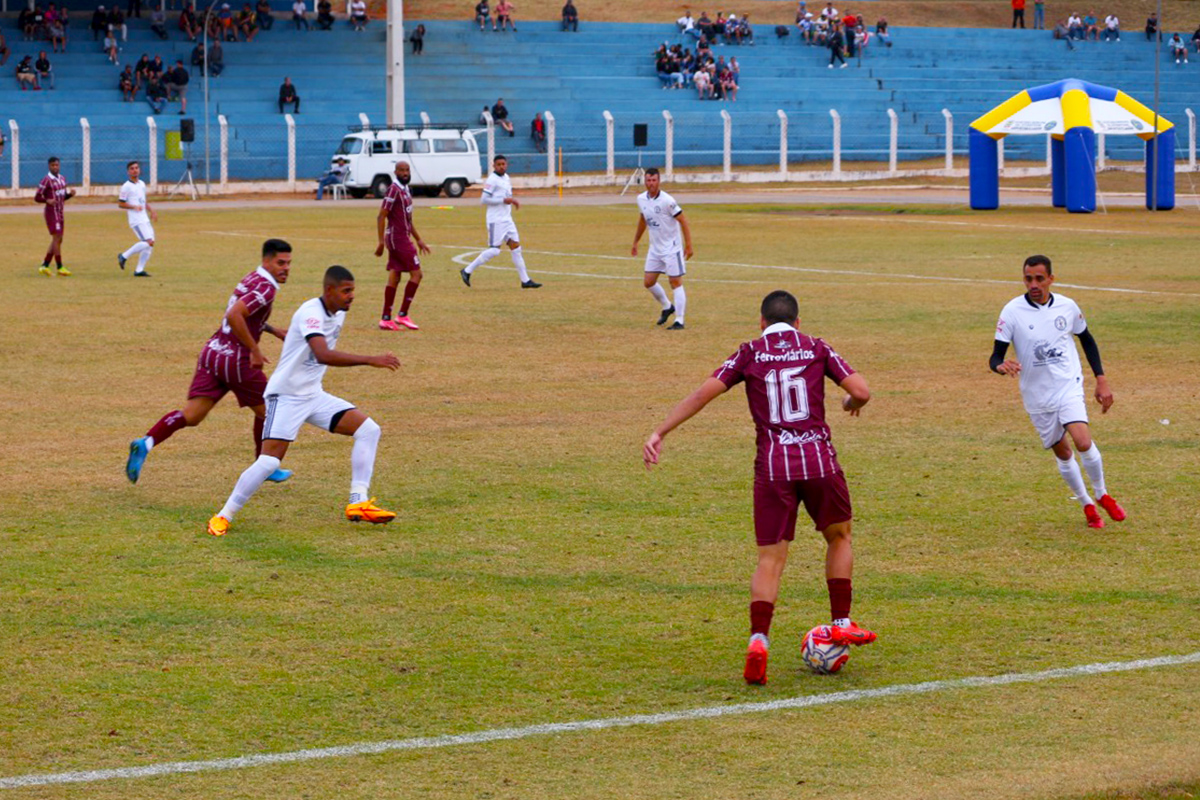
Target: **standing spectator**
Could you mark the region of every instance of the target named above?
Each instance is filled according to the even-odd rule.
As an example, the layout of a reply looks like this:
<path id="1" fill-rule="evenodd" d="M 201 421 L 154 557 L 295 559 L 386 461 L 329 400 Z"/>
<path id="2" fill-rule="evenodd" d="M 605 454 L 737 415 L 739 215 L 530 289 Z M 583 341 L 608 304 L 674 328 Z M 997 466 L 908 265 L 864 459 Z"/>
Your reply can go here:
<path id="1" fill-rule="evenodd" d="M 141 0 L 128 0 L 128 7 L 127 16 L 141 18 Z"/>
<path id="2" fill-rule="evenodd" d="M 2 32 L 0 32 L 0 66 L 4 65 L 9 57 L 11 52 L 6 42 Z"/>
<path id="3" fill-rule="evenodd" d="M 1025 11 L 1026 0 L 1011 0 L 1011 4 L 1013 15 L 1012 28 L 1016 29 L 1019 21 L 1021 29 L 1025 29 L 1024 9 Z"/>
<path id="4" fill-rule="evenodd" d="M 546 153 L 546 133 L 545 122 L 540 111 L 535 116 L 531 123 L 531 136 L 536 150 L 540 153 Z"/>
<path id="5" fill-rule="evenodd" d="M 210 45 L 207 59 L 209 74 L 217 78 L 224 70 L 223 56 L 223 48 L 220 39 L 214 39 Z"/>
<path id="6" fill-rule="evenodd" d="M 191 41 L 195 41 L 200 34 L 202 30 L 194 12 L 189 5 L 185 4 L 181 11 L 178 24 L 180 31 Z"/>
<path id="7" fill-rule="evenodd" d="M 351 0 L 349 7 L 350 11 L 350 21 L 355 31 L 363 31 L 368 21 L 368 17 L 367 6 L 365 0 Z"/>
<path id="8" fill-rule="evenodd" d="M 160 39 L 165 40 L 169 37 L 166 28 L 166 19 L 165 14 L 160 5 L 155 5 L 150 15 L 150 28 Z"/>
<path id="9" fill-rule="evenodd" d="M 1176 64 L 1181 64 L 1181 58 L 1183 64 L 1188 64 L 1188 55 L 1186 46 L 1179 33 L 1174 33 L 1169 43 L 1169 47 Z"/>
<path id="10" fill-rule="evenodd" d="M 181 104 L 179 115 L 187 114 L 187 88 L 190 78 L 189 73 L 182 60 L 177 60 L 174 68 L 168 71 L 165 78 L 165 87 L 168 93 L 168 101 L 173 93 L 178 97 Z"/>
<path id="11" fill-rule="evenodd" d="M 498 98 L 497 102 L 491 107 L 491 114 L 495 124 L 500 127 L 512 137 L 515 136 L 514 126 L 508 118 L 508 110 L 504 103 L 502 98 Z"/>
<path id="12" fill-rule="evenodd" d="M 831 52 L 828 68 L 833 69 L 835 60 L 841 61 L 840 68 L 846 68 L 847 64 L 844 55 L 844 40 L 835 23 L 829 33 L 827 45 Z"/>
<path id="13" fill-rule="evenodd" d="M 514 33 L 517 29 L 512 18 L 515 7 L 510 0 L 501 0 L 496 7 L 496 24 L 493 29 L 504 30 L 506 25 L 511 27 Z"/>
<path id="14" fill-rule="evenodd" d="M 1152 12 L 1148 18 L 1145 27 L 1145 35 L 1147 41 L 1151 41 L 1157 32 L 1160 39 L 1161 35 L 1158 30 L 1158 21 L 1156 13 Z"/>
<path id="15" fill-rule="evenodd" d="M 488 0 L 480 0 L 475 7 L 475 20 L 479 25 L 480 31 L 484 33 L 486 24 L 490 21 L 490 16 L 491 12 Z M 492 26 L 494 31 L 497 29 L 493 21 Z"/>
<path id="16" fill-rule="evenodd" d="M 124 102 L 131 102 L 135 99 L 136 91 L 136 83 L 134 74 L 130 65 L 126 65 L 119 77 L 119 89 L 122 93 Z"/>
<path id="17" fill-rule="evenodd" d="M 317 7 L 318 14 L 317 18 L 317 22 L 319 29 L 328 31 L 332 30 L 335 21 L 332 10 L 332 4 L 331 0 L 318 0 Z"/>
<path id="18" fill-rule="evenodd" d="M 111 30 L 106 32 L 103 44 L 103 51 L 111 62 L 115 65 L 118 61 L 118 45 L 114 34 Z"/>
<path id="19" fill-rule="evenodd" d="M 269 0 L 258 0 L 256 7 L 256 17 L 258 26 L 264 31 L 269 30 L 273 27 L 274 19 L 272 14 Z"/>
<path id="20" fill-rule="evenodd" d="M 1035 0 L 1034 5 L 1034 14 L 1033 29 L 1040 30 L 1044 30 L 1045 26 L 1045 0 Z"/>
<path id="21" fill-rule="evenodd" d="M 45 50 L 39 52 L 38 58 L 34 65 L 39 78 L 39 82 L 43 84 L 47 81 L 49 82 L 49 89 L 54 90 L 55 84 L 53 69 L 50 61 Z"/>
<path id="22" fill-rule="evenodd" d="M 566 0 L 561 12 L 562 16 L 562 29 L 565 33 L 569 28 L 574 32 L 578 32 L 578 12 L 572 0 Z"/>
<path id="23" fill-rule="evenodd" d="M 294 85 L 291 82 L 289 77 L 285 77 L 284 81 L 279 90 L 278 101 L 279 110 L 281 114 L 285 113 L 284 108 L 285 104 L 294 104 L 296 114 L 299 114 L 300 98 L 296 92 Z"/>
<path id="24" fill-rule="evenodd" d="M 728 68 L 735 86 L 740 86 L 740 66 L 736 57 L 731 57 L 730 59 Z"/>
<path id="25" fill-rule="evenodd" d="M 1107 42 L 1114 37 L 1119 43 L 1120 37 L 1119 18 L 1114 14 L 1108 14 L 1105 19 L 1105 29 L 1103 33 L 1104 40 Z"/>
<path id="26" fill-rule="evenodd" d="M 40 91 L 41 87 L 38 83 L 37 77 L 37 73 L 31 62 L 32 57 L 27 55 L 21 61 L 16 68 L 15 75 L 22 92 L 31 87 L 34 91 Z"/>
<path id="27" fill-rule="evenodd" d="M 295 0 L 292 5 L 293 21 L 296 29 L 299 30 L 302 25 L 307 32 L 311 29 L 307 18 L 307 8 L 304 0 Z"/>
<path id="28" fill-rule="evenodd" d="M 421 55 L 423 52 L 423 42 L 426 31 L 424 24 L 419 24 L 409 37 L 412 44 L 412 49 L 413 55 Z"/>
<path id="29" fill-rule="evenodd" d="M 155 115 L 160 115 L 167 101 L 167 91 L 157 76 L 153 76 L 147 86 L 146 93 L 146 100 L 152 109 Z"/>
<path id="30" fill-rule="evenodd" d="M 855 30 L 860 20 L 848 9 L 842 19 L 843 35 L 845 43 L 846 56 L 849 58 L 854 58 L 856 53 L 855 46 Z"/>
<path id="31" fill-rule="evenodd" d="M 239 30 L 247 42 L 252 42 L 259 29 L 258 24 L 258 19 L 249 2 L 245 2 L 242 9 L 237 16 L 236 22 Z"/>
<path id="32" fill-rule="evenodd" d="M 108 16 L 108 27 L 115 35 L 119 30 L 122 43 L 127 41 L 127 28 L 125 15 L 118 6 L 114 6 Z"/>
<path id="33" fill-rule="evenodd" d="M 875 35 L 888 47 L 892 47 L 892 43 L 888 29 L 888 23 L 886 18 L 882 17 L 877 21 Z"/>

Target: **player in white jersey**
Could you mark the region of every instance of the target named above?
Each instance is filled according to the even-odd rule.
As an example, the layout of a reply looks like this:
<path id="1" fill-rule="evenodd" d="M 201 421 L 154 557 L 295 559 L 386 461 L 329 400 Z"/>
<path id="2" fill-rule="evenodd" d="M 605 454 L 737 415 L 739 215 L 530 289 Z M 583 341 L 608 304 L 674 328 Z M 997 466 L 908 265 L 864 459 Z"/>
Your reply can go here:
<path id="1" fill-rule="evenodd" d="M 323 391 L 322 378 L 328 366 L 348 367 L 366 365 L 395 371 L 401 364 L 393 354 L 362 356 L 335 350 L 348 310 L 354 299 L 355 285 L 353 275 L 344 267 L 333 265 L 325 273 L 322 295 L 303 303 L 292 317 L 277 366 L 265 389 L 266 414 L 261 452 L 257 460 L 242 473 L 224 507 L 208 522 L 207 533 L 220 537 L 229 530 L 233 517 L 276 470 L 304 423 L 353 438 L 350 500 L 344 513 L 349 521 L 390 522 L 397 514 L 376 506 L 368 491 L 381 432 L 379 425 L 349 402 Z"/>
<path id="2" fill-rule="evenodd" d="M 471 276 L 475 269 L 489 261 L 501 252 L 500 248 L 507 243 L 513 262 L 517 269 L 522 289 L 536 289 L 543 285 L 530 279 L 525 265 L 518 232 L 512 217 L 512 210 L 520 208 L 520 202 L 513 196 L 511 180 L 507 173 L 507 158 L 503 155 L 496 155 L 493 161 L 493 173 L 487 178 L 480 201 L 486 206 L 486 218 L 488 237 L 488 248 L 482 252 L 465 268 L 460 271 L 460 277 L 467 286 L 471 287 Z"/>
<path id="3" fill-rule="evenodd" d="M 1077 336 L 1096 379 L 1094 396 L 1106 414 L 1114 400 L 1102 367 L 1098 347 L 1077 304 L 1063 295 L 1050 293 L 1054 280 L 1050 259 L 1043 255 L 1034 255 L 1025 260 L 1023 271 L 1027 293 L 1010 301 L 1000 313 L 990 367 L 997 374 L 1017 376 L 1025 407 L 1046 448 L 1053 450 L 1061 475 L 1083 507 L 1089 528 L 1104 528 L 1104 523 L 1096 509 L 1097 502 L 1115 522 L 1126 519 L 1125 511 L 1107 491 L 1100 450 L 1091 437 L 1085 401 L 1082 368 L 1072 336 Z M 1093 501 L 1088 492 L 1068 438 L 1073 441 L 1097 499 Z M 1015 347 L 1017 360 L 1004 359 L 1010 343 Z"/>
<path id="4" fill-rule="evenodd" d="M 686 272 L 686 262 L 693 254 L 690 229 L 686 216 L 672 196 L 660 189 L 660 175 L 656 167 L 645 170 L 646 191 L 638 195 L 639 219 L 630 254 L 637 257 L 640 238 L 649 229 L 650 246 L 644 267 L 644 286 L 662 306 L 662 312 L 657 322 L 661 327 L 673 313 L 676 321 L 666 330 L 683 330 L 685 326 L 686 293 L 683 287 L 683 277 Z M 673 291 L 673 303 L 658 282 L 658 276 L 665 272 Z"/>
<path id="5" fill-rule="evenodd" d="M 146 185 L 140 178 L 140 162 L 131 160 L 127 165 L 128 180 L 121 186 L 119 196 L 119 207 L 126 210 L 129 224 L 139 241 L 128 249 L 117 256 L 119 267 L 123 270 L 128 259 L 138 254 L 134 277 L 151 277 L 145 269 L 156 240 L 152 222 L 157 220 L 157 214 L 150 206 L 146 197 Z"/>

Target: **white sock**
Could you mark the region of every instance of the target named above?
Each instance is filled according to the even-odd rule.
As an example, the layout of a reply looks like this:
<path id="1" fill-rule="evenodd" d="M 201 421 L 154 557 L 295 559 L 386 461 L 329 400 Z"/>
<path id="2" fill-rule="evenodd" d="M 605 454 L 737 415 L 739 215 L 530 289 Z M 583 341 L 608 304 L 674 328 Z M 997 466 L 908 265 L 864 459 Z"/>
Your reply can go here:
<path id="1" fill-rule="evenodd" d="M 123 258 L 128 259 L 132 257 L 133 255 L 138 254 L 145 250 L 149 249 L 150 246 L 147 242 L 139 241 L 122 253 Z"/>
<path id="2" fill-rule="evenodd" d="M 477 267 L 486 263 L 501 252 L 498 248 L 491 247 L 481 252 L 465 269 L 467 275 L 472 274 Z"/>
<path id="3" fill-rule="evenodd" d="M 353 435 L 354 442 L 351 455 L 351 464 L 352 470 L 350 502 L 355 503 L 369 499 L 369 486 L 372 478 L 377 449 L 381 434 L 381 427 L 368 417 L 360 426 Z"/>
<path id="4" fill-rule="evenodd" d="M 524 283 L 530 280 L 523 257 L 522 249 L 519 245 L 518 247 L 510 251 L 512 260 L 517 269 L 520 281 Z"/>
<path id="5" fill-rule="evenodd" d="M 1079 458 L 1090 479 L 1095 497 L 1102 497 L 1107 494 L 1103 470 L 1102 457 L 1097 445 L 1093 442 L 1092 447 L 1085 451 L 1079 452 Z"/>
<path id="6" fill-rule="evenodd" d="M 760 633 L 754 633 L 750 638 L 750 643 L 753 643 L 756 639 L 760 641 L 769 649 L 769 641 L 768 637 L 764 634 Z"/>
<path id="7" fill-rule="evenodd" d="M 145 271 L 145 267 L 152 253 L 152 247 L 147 246 L 147 248 L 141 252 L 135 272 L 140 273 Z"/>
<path id="8" fill-rule="evenodd" d="M 658 302 L 659 301 L 664 311 L 672 306 L 665 291 L 659 284 L 656 283 L 646 288 Z"/>
<path id="9" fill-rule="evenodd" d="M 148 452 L 154 448 L 155 442 L 153 436 L 144 437 L 145 441 L 145 445 Z"/>
<path id="10" fill-rule="evenodd" d="M 840 618 L 832 621 L 831 625 L 841 628 L 845 628 L 850 626 L 851 622 L 850 618 Z"/>
<path id="11" fill-rule="evenodd" d="M 1087 492 L 1080 468 L 1073 456 L 1066 460 L 1060 460 L 1055 456 L 1059 471 L 1064 480 L 1080 502 L 1081 506 L 1094 505 L 1093 501 Z"/>
<path id="12" fill-rule="evenodd" d="M 673 303 L 675 307 L 675 320 L 679 323 L 684 323 L 686 303 L 686 295 L 684 287 L 681 285 L 673 290 Z"/>
<path id="13" fill-rule="evenodd" d="M 262 484 L 281 464 L 280 459 L 265 455 L 261 455 L 240 476 L 232 493 L 219 514 L 226 519 L 232 521 L 234 516 L 254 494 Z"/>

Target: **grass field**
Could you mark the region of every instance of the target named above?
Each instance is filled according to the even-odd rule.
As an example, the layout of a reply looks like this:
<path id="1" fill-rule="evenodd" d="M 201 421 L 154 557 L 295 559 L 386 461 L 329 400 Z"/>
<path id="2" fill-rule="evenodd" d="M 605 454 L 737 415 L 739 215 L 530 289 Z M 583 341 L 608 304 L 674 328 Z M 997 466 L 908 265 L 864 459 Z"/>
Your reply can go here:
<path id="1" fill-rule="evenodd" d="M 524 207 L 518 214 L 530 269 L 545 288 L 521 292 L 504 255 L 463 288 L 453 259 L 483 240 L 480 210 L 417 208 L 417 225 L 435 249 L 412 313 L 423 331 L 389 335 L 375 329 L 385 272 L 374 257 L 374 206 L 199 211 L 163 204 L 149 281 L 117 271 L 114 254 L 132 241 L 119 212 L 68 213 L 67 280 L 35 273 L 46 235 L 38 215 L 0 215 L 10 318 L 0 359 L 0 544 L 0 777 L 208 759 L 704 707 L 1200 651 L 1197 578 L 1200 277 L 1194 267 L 1195 211 L 1074 216 L 1046 209 L 1013 209 L 984 215 L 944 208 L 834 212 L 796 205 L 686 206 L 695 232 L 687 332 L 663 333 L 629 250 L 636 212 L 616 199 L 610 207 Z M 813 708 L 216 772 L 0 791 L 15 798 L 735 798 L 1186 797 L 1200 782 L 1200 666 L 1196 665 L 848 703 Z M 798 294 L 804 329 L 826 338 L 870 381 L 875 397 L 859 419 L 830 414 L 856 509 L 856 619 L 881 634 L 835 678 L 800 671 L 798 637 L 828 613 L 818 536 L 800 532 L 775 618 L 770 685 L 750 689 L 740 681 L 752 550 L 749 492 L 754 436 L 739 389 L 668 438 L 661 467 L 646 474 L 639 446 L 663 415 L 757 329 L 757 302 L 775 287 Z M 341 348 L 355 352 L 395 351 L 402 370 L 330 369 L 325 388 L 361 404 L 384 428 L 373 493 L 402 516 L 389 527 L 355 527 L 339 519 L 349 481 L 349 440 L 307 429 L 288 455 L 293 481 L 261 489 L 222 540 L 203 530 L 252 456 L 249 415 L 227 398 L 200 428 L 182 432 L 153 452 L 137 487 L 122 475 L 128 441 L 182 401 L 199 347 L 215 328 L 234 281 L 256 264 L 259 243 L 278 235 L 296 245 L 293 270 L 275 305 L 277 326 L 317 291 L 324 266 L 342 262 L 360 277 Z M 987 372 L 994 322 L 1002 304 L 1018 293 L 1021 260 L 1044 251 L 1090 319 L 1118 402 L 1092 420 L 1112 488 L 1131 514 L 1128 522 L 1090 531 L 1021 410 L 1016 384 Z"/>

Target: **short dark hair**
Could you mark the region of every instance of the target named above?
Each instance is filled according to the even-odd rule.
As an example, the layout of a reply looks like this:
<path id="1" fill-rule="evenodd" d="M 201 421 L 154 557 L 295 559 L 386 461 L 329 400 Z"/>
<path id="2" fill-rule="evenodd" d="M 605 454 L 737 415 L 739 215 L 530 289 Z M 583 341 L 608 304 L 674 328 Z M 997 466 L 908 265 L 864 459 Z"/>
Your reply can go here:
<path id="1" fill-rule="evenodd" d="M 289 243 L 281 239 L 273 239 L 265 240 L 262 247 L 262 257 L 265 258 L 273 256 L 280 253 L 292 253 L 292 247 Z"/>
<path id="2" fill-rule="evenodd" d="M 128 162 L 127 161 L 126 168 L 128 169 L 132 166 L 136 164 L 136 165 L 140 165 L 140 162 L 137 160 L 132 160 Z"/>
<path id="3" fill-rule="evenodd" d="M 798 300 L 790 293 L 783 290 L 776 290 L 767 295 L 761 303 L 761 315 L 770 324 L 781 323 L 794 323 L 798 318 Z"/>
<path id="4" fill-rule="evenodd" d="M 55 156 L 51 156 L 48 160 L 47 163 L 48 165 L 57 162 L 61 163 L 61 161 L 59 157 Z"/>
<path id="5" fill-rule="evenodd" d="M 502 154 L 497 154 L 493 159 L 493 163 L 503 160 L 506 161 L 508 160 L 506 156 Z"/>
<path id="6" fill-rule="evenodd" d="M 1046 255 L 1032 255 L 1026 259 L 1023 266 L 1023 270 L 1028 267 L 1041 265 L 1045 267 L 1048 276 L 1053 275 L 1051 261 Z"/>
<path id="7" fill-rule="evenodd" d="M 657 176 L 660 174 L 658 168 L 655 167 L 651 167 L 644 170 L 644 175 L 648 176 L 652 175 Z"/>
<path id="8" fill-rule="evenodd" d="M 352 282 L 355 280 L 353 275 L 345 266 L 333 265 L 326 270 L 324 277 L 324 285 L 327 287 L 336 285 L 346 282 Z"/>

